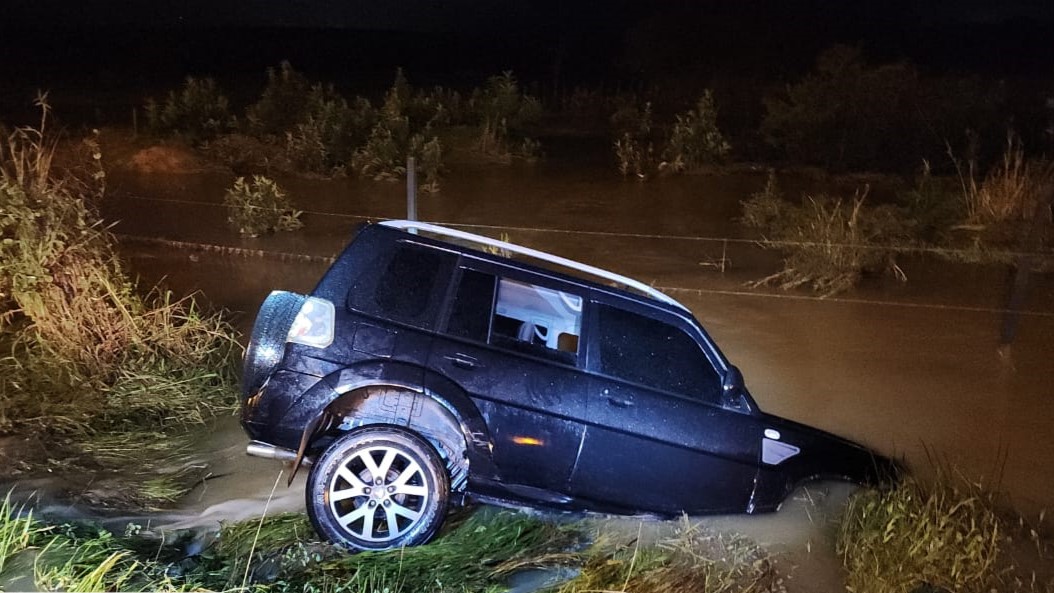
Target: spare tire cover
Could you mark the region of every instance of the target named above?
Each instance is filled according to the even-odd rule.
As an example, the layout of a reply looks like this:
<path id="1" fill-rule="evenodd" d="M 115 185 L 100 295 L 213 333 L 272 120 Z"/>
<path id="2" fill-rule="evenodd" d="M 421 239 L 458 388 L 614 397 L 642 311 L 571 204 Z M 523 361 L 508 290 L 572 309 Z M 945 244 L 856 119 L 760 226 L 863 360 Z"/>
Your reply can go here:
<path id="1" fill-rule="evenodd" d="M 286 291 L 272 291 L 264 301 L 257 314 L 248 346 L 244 357 L 242 384 L 243 395 L 248 396 L 258 390 L 283 357 L 287 335 L 297 314 L 306 300 L 306 296 Z"/>

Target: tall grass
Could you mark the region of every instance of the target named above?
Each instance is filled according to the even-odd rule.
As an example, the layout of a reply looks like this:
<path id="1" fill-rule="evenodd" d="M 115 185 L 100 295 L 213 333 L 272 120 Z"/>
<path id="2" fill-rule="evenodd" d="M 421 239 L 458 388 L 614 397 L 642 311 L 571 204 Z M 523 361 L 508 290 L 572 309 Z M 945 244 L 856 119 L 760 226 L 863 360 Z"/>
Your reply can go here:
<path id="1" fill-rule="evenodd" d="M 743 223 L 763 233 L 761 244 L 781 251 L 784 255 L 783 270 L 753 283 L 755 285 L 774 284 L 785 290 L 805 286 L 825 296 L 831 295 L 853 288 L 866 273 L 889 273 L 902 280 L 907 279 L 896 261 L 897 247 L 908 242 L 910 225 L 896 208 L 887 205 L 870 206 L 865 203 L 867 190 L 859 191 L 848 199 L 826 196 L 804 196 L 799 206 L 784 200 L 777 186 L 774 174 L 770 174 L 765 189 L 743 203 Z"/>
<path id="2" fill-rule="evenodd" d="M 1012 589 L 1012 568 L 1008 561 L 1007 548 L 1010 542 L 1008 526 L 997 512 L 992 494 L 979 485 L 940 472 L 933 482 L 924 484 L 910 477 L 891 490 L 864 490 L 850 499 L 840 526 L 837 548 L 847 572 L 847 588 L 855 593 L 910 593 L 916 591 L 951 591 L 984 593 Z"/>
<path id="3" fill-rule="evenodd" d="M 1011 133 L 1007 136 L 1006 147 L 1001 158 L 981 180 L 978 176 L 976 162 L 971 160 L 965 164 L 955 157 L 949 145 L 948 152 L 956 166 L 967 216 L 965 223 L 981 225 L 1017 220 L 1028 219 L 1036 214 L 1036 208 L 1042 197 L 1041 193 L 1054 186 L 1054 162 L 1029 161 L 1026 156 L 1020 138 Z"/>
<path id="4" fill-rule="evenodd" d="M 169 293 L 155 289 L 142 293 L 122 268 L 114 241 L 97 214 L 89 184 L 82 183 L 53 164 L 58 139 L 49 129 L 50 110 L 43 95 L 38 101 L 42 113 L 39 127 L 18 128 L 0 140 L 0 347 L 0 432 L 37 430 L 81 440 L 91 433 L 122 431 L 154 431 L 199 422 L 219 410 L 233 407 L 233 359 L 238 347 L 233 330 L 221 317 L 204 313 L 192 298 L 174 299 Z"/>
<path id="5" fill-rule="evenodd" d="M 31 512 L 27 512 L 24 507 L 17 507 L 12 503 L 10 490 L 0 504 L 0 574 L 3 574 L 4 568 L 13 557 L 29 548 L 33 537 L 37 530 Z"/>

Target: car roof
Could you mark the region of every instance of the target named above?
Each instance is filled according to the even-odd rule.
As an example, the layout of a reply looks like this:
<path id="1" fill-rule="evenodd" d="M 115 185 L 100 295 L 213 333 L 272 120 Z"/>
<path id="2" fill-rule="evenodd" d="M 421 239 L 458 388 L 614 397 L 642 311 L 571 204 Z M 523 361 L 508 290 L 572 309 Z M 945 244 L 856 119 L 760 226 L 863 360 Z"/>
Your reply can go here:
<path id="1" fill-rule="evenodd" d="M 446 227 L 422 222 L 405 220 L 392 220 L 379 223 L 378 226 L 405 232 L 433 243 L 454 248 L 460 252 L 470 253 L 476 257 L 520 268 L 574 283 L 583 283 L 594 289 L 643 303 L 658 305 L 691 316 L 690 310 L 677 300 L 642 282 L 611 271 L 520 245 Z M 452 242 L 456 240 L 466 242 L 474 246 L 501 250 L 572 270 L 584 275 L 614 283 L 614 287 L 544 268 Z M 437 236 L 419 235 L 419 231 Z"/>

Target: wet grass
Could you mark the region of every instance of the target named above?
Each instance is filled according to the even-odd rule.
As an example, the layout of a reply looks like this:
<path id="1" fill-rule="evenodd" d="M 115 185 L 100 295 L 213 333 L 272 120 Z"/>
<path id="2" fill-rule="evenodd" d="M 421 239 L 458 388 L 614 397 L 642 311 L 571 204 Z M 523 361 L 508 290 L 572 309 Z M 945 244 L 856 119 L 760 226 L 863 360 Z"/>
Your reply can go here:
<path id="1" fill-rule="evenodd" d="M 1002 509 L 991 491 L 950 471 L 940 470 L 932 481 L 924 482 L 909 477 L 895 488 L 884 490 L 862 490 L 850 499 L 840 525 L 837 548 L 847 573 L 847 589 L 855 593 L 905 593 L 939 591 L 983 592 L 996 591 L 1049 591 L 1054 589 L 1054 581 L 1016 565 L 1014 542 L 1031 539 L 1042 562 L 1049 562 L 1049 555 L 1035 528 L 1028 526 L 1024 519 Z"/>
<path id="2" fill-rule="evenodd" d="M 578 576 L 559 587 L 556 593 L 582 593 L 599 591 L 626 593 L 683 593 L 699 591 L 710 593 L 740 592 L 745 593 L 776 592 L 785 590 L 783 579 L 778 574 L 768 553 L 751 540 L 738 536 L 713 533 L 704 527 L 685 518 L 674 535 L 651 545 L 641 545 L 640 539 L 621 541 L 599 538 L 586 555 L 586 561 Z"/>
<path id="3" fill-rule="evenodd" d="M 784 200 L 777 186 L 774 174 L 770 174 L 766 187 L 743 204 L 743 223 L 762 232 L 761 245 L 784 253 L 783 270 L 754 282 L 751 286 L 774 285 L 785 290 L 805 286 L 824 296 L 832 295 L 851 289 L 867 274 L 890 274 L 901 280 L 907 279 L 895 260 L 900 247 L 910 244 L 910 222 L 905 221 L 901 212 L 891 205 L 872 206 L 866 203 L 867 189 L 848 198 L 825 196 L 803 196 L 799 205 Z"/>
<path id="4" fill-rule="evenodd" d="M 451 524 L 434 542 L 420 547 L 355 555 L 318 541 L 303 515 L 288 514 L 225 525 L 217 535 L 203 538 L 179 534 L 160 540 L 148 538 L 133 529 L 121 536 L 83 524 L 48 525 L 6 506 L 0 521 L 0 542 L 11 540 L 18 544 L 0 548 L 0 566 L 24 553 L 35 553 L 33 583 L 41 590 L 91 591 L 96 590 L 196 590 L 280 592 L 295 591 L 331 591 L 413 593 L 501 590 L 509 572 L 528 566 L 553 566 L 578 558 L 567 550 L 578 543 L 581 533 L 576 525 L 555 525 L 527 515 L 507 511 L 466 513 L 452 519 Z"/>
<path id="5" fill-rule="evenodd" d="M 104 189 L 94 174 L 87 181 L 53 165 L 58 141 L 48 128 L 50 109 L 44 96 L 37 100 L 42 112 L 39 128 L 18 128 L 0 140 L 0 348 L 0 434 L 45 434 L 51 451 L 61 455 L 72 450 L 94 459 L 86 465 L 105 472 L 126 467 L 159 469 L 159 451 L 178 452 L 178 445 L 168 434 L 234 407 L 234 358 L 239 349 L 234 332 L 223 318 L 203 311 L 192 298 L 176 299 L 162 290 L 141 291 L 124 271 L 113 240 L 94 208 Z M 175 475 L 171 472 L 152 476 L 142 473 L 131 486 L 142 490 L 143 500 L 160 501 L 176 497 Z M 128 459 L 112 459 L 99 444 L 108 439 L 133 443 Z M 45 467 L 65 460 L 43 459 Z"/>

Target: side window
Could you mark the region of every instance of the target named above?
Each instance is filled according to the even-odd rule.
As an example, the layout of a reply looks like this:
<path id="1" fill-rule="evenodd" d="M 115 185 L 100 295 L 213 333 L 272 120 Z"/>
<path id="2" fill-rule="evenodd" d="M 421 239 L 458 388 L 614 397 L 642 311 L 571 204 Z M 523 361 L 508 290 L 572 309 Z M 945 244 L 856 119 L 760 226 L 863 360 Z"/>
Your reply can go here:
<path id="1" fill-rule="evenodd" d="M 481 342 L 487 342 L 494 298 L 495 276 L 468 269 L 463 269 L 460 283 L 453 301 L 446 331 L 448 334 Z"/>
<path id="2" fill-rule="evenodd" d="M 508 279 L 500 279 L 491 329 L 491 343 L 500 346 L 545 357 L 569 364 L 576 364 L 581 329 L 582 309 L 583 300 L 580 296 L 544 287 Z"/>
<path id="3" fill-rule="evenodd" d="M 432 328 L 453 264 L 454 256 L 441 252 L 410 244 L 403 244 L 377 258 L 362 271 L 349 292 L 348 304 L 351 309 L 424 328 Z"/>
<path id="4" fill-rule="evenodd" d="M 672 392 L 714 403 L 720 402 L 720 378 L 709 360 L 694 339 L 679 328 L 648 317 L 605 305 L 598 305 L 599 324 L 597 329 L 599 362 L 598 370 L 604 374 L 661 390 Z"/>

